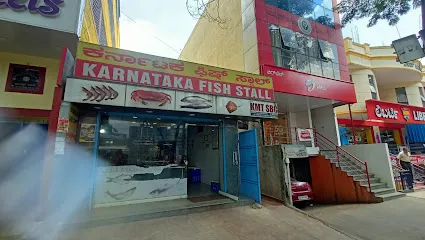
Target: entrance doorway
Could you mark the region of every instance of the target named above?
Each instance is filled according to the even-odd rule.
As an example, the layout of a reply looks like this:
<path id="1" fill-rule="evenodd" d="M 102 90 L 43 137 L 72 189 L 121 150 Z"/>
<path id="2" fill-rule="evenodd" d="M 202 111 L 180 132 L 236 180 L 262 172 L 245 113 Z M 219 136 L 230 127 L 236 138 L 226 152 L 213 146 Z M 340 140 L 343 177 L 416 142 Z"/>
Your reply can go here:
<path id="1" fill-rule="evenodd" d="M 199 202 L 225 198 L 225 197 L 219 194 L 222 184 L 222 161 L 219 146 L 219 125 L 187 124 L 187 150 L 188 172 L 188 197 L 191 202 Z"/>

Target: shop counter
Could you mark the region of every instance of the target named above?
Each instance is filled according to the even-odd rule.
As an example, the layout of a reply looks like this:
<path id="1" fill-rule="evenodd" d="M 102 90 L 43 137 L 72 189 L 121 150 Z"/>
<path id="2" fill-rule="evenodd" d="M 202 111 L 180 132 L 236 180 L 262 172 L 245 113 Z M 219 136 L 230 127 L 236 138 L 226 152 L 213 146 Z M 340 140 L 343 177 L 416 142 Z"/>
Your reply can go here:
<path id="1" fill-rule="evenodd" d="M 126 204 L 146 202 L 183 198 L 187 198 L 187 180 L 186 167 L 174 164 L 162 166 L 139 167 L 134 165 L 118 166 L 112 166 L 98 167 L 97 169 L 94 198 L 95 207 L 103 205 Z"/>

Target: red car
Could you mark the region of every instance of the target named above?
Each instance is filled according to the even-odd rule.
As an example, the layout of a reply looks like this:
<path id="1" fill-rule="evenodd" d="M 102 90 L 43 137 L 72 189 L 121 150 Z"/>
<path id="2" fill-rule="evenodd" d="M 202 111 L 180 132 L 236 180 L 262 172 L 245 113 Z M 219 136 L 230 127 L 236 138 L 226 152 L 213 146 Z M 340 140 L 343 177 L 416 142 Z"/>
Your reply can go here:
<path id="1" fill-rule="evenodd" d="M 296 179 L 291 178 L 291 182 L 292 198 L 294 204 L 305 204 L 310 203 L 313 199 L 313 193 L 309 184 L 310 183 L 297 181 Z"/>

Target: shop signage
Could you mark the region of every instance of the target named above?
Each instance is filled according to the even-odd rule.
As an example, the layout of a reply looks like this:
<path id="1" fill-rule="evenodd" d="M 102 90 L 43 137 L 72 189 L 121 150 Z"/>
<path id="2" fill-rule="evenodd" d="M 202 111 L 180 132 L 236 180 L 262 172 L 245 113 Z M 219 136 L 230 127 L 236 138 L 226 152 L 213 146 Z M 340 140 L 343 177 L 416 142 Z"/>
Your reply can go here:
<path id="1" fill-rule="evenodd" d="M 79 79 L 67 79 L 64 100 L 70 102 L 75 102 L 102 105 L 156 109 L 178 111 L 206 113 L 240 116 L 248 116 L 264 118 L 276 118 L 278 111 L 277 107 L 275 103 L 248 100 L 248 99 L 231 98 L 190 92 L 185 92 L 166 89 L 143 87 L 135 85 L 128 85 L 112 83 L 100 81 L 91 81 Z"/>
<path id="2" fill-rule="evenodd" d="M 66 101 L 71 102 L 86 103 L 102 105 L 123 106 L 125 105 L 126 89 L 126 85 L 114 84 L 103 82 L 89 81 L 77 79 L 68 79 L 65 90 L 64 99 Z"/>
<path id="3" fill-rule="evenodd" d="M 311 129 L 305 129 L 297 128 L 297 132 L 298 140 L 302 142 L 309 142 L 313 141 L 313 130 Z"/>
<path id="4" fill-rule="evenodd" d="M 217 96 L 217 114 L 229 115 L 244 116 L 251 116 L 250 106 L 251 102 L 250 100 L 244 99 L 231 98 L 225 97 L 221 97 Z"/>
<path id="5" fill-rule="evenodd" d="M 9 8 L 13 10 L 18 12 L 22 12 L 27 10 L 32 13 L 39 13 L 44 16 L 49 17 L 53 17 L 57 16 L 60 12 L 60 9 L 63 5 L 65 1 L 63 0 L 46 0 L 40 1 L 44 4 L 39 4 L 40 0 L 31 0 L 27 1 L 17 0 L 3 0 L 1 1 L 0 2 L 0 9 L 5 8 Z"/>
<path id="6" fill-rule="evenodd" d="M 300 17 L 297 22 L 298 26 L 302 33 L 307 34 L 305 35 L 310 35 L 312 30 L 312 27 L 310 23 L 306 18 Z"/>
<path id="7" fill-rule="evenodd" d="M 278 118 L 280 119 L 276 119 L 268 120 L 263 122 L 264 134 L 264 144 L 267 146 L 284 144 L 290 142 L 290 135 L 288 131 L 287 123 L 287 119 Z"/>
<path id="8" fill-rule="evenodd" d="M 273 83 L 270 77 L 261 76 L 203 65 L 171 59 L 154 56 L 80 42 L 78 48 L 75 72 L 74 76 L 91 79 L 110 81 L 143 86 L 163 88 L 188 92 L 192 92 L 239 98 L 243 98 L 264 101 L 274 101 Z"/>
<path id="9" fill-rule="evenodd" d="M 278 114 L 278 110 L 277 105 L 276 103 L 271 103 L 263 102 L 251 101 L 250 105 L 251 115 L 252 116 L 256 117 L 273 118 L 277 118 Z"/>
<path id="10" fill-rule="evenodd" d="M 374 100 L 367 100 L 366 104 L 368 119 L 373 120 L 380 120 L 392 122 L 409 123 L 420 123 L 425 124 L 425 108 L 413 106 L 394 103 L 385 102 Z"/>
<path id="11" fill-rule="evenodd" d="M 293 71 L 288 69 L 284 69 L 276 66 L 264 65 L 262 68 L 262 74 L 269 76 L 273 79 L 275 92 L 287 93 L 305 96 L 317 97 L 320 98 L 336 100 L 344 102 L 357 102 L 356 98 L 354 86 L 352 83 L 334 80 Z"/>
<path id="12" fill-rule="evenodd" d="M 304 158 L 308 157 L 308 155 L 307 150 L 305 145 L 301 145 L 289 144 L 287 145 L 281 145 L 282 150 L 284 155 L 284 158 Z"/>

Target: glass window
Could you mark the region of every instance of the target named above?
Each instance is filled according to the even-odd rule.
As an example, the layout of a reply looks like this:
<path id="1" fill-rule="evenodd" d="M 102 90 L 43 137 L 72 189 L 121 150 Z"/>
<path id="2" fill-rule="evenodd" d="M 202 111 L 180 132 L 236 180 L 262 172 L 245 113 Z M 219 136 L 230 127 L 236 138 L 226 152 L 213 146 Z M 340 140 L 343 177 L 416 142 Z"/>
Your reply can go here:
<path id="1" fill-rule="evenodd" d="M 377 92 L 376 89 L 374 80 L 373 75 L 368 75 L 368 79 L 371 92 L 375 93 Z"/>
<path id="2" fill-rule="evenodd" d="M 282 56 L 283 62 L 283 67 L 295 70 L 297 69 L 296 66 L 296 54 L 293 52 L 287 50 L 283 50 L 282 52 L 283 58 Z"/>
<path id="3" fill-rule="evenodd" d="M 308 0 L 289 0 L 289 11 L 294 14 L 298 16 L 302 16 L 302 17 L 314 19 L 314 4 L 312 1 Z"/>
<path id="4" fill-rule="evenodd" d="M 309 40 L 308 44 L 309 48 L 309 56 L 316 58 L 319 58 L 320 56 L 320 52 L 318 42 L 319 41 L 315 38 L 310 37 Z"/>
<path id="5" fill-rule="evenodd" d="M 302 54 L 304 55 L 308 55 L 309 50 L 308 49 L 308 37 L 300 33 L 296 32 L 296 38 L 298 43 L 298 47 L 297 52 Z"/>
<path id="6" fill-rule="evenodd" d="M 278 8 L 283 9 L 281 10 L 289 11 L 290 7 L 289 9 L 289 0 L 277 0 L 278 4 Z"/>
<path id="7" fill-rule="evenodd" d="M 321 3 L 317 3 L 321 1 L 322 0 L 314 0 L 314 2 L 324 7 L 325 8 L 329 9 L 333 9 L 332 2 L 332 0 L 323 0 Z"/>
<path id="8" fill-rule="evenodd" d="M 325 8 L 324 11 L 323 22 L 319 22 L 322 23 L 322 24 L 330 27 L 334 27 L 334 15 L 333 11 Z"/>
<path id="9" fill-rule="evenodd" d="M 102 121 L 101 130 L 99 137 L 99 156 L 104 160 L 106 164 L 114 166 L 127 165 L 146 166 L 144 167 L 165 165 L 175 163 L 180 164 L 186 154 L 186 149 L 185 122 L 173 122 L 154 119 L 156 120 L 135 119 L 124 117 L 109 117 L 109 119 Z"/>
<path id="10" fill-rule="evenodd" d="M 339 80 L 341 79 L 339 65 L 338 63 L 333 63 L 334 77 L 335 79 Z"/>
<path id="11" fill-rule="evenodd" d="M 408 99 L 405 88 L 403 87 L 401 88 L 397 88 L 395 89 L 397 98 L 397 102 L 403 104 L 408 104 Z"/>
<path id="12" fill-rule="evenodd" d="M 265 0 L 265 3 L 272 6 L 278 7 L 278 0 Z"/>
<path id="13" fill-rule="evenodd" d="M 422 104 L 425 108 L 425 98 L 424 87 L 419 87 L 419 91 L 422 103 Z"/>
<path id="14" fill-rule="evenodd" d="M 310 66 L 308 56 L 300 54 L 297 54 L 296 58 L 297 62 L 297 70 L 301 72 L 311 73 L 310 72 Z"/>
<path id="15" fill-rule="evenodd" d="M 322 61 L 322 66 L 323 76 L 330 78 L 334 78 L 334 74 L 332 62 L 330 61 Z"/>
<path id="16" fill-rule="evenodd" d="M 333 56 L 332 62 L 334 63 L 338 63 L 339 61 L 338 53 L 337 49 L 337 45 L 335 44 L 329 43 L 332 50 Z"/>
<path id="17" fill-rule="evenodd" d="M 282 49 L 281 48 L 273 47 L 272 47 L 274 62 L 275 65 L 278 66 L 283 67 Z"/>
<path id="18" fill-rule="evenodd" d="M 323 76 L 322 68 L 321 64 L 321 60 L 317 58 L 313 57 L 309 57 L 310 67 L 311 73 L 316 75 Z"/>
<path id="19" fill-rule="evenodd" d="M 295 32 L 289 29 L 284 28 L 280 27 L 280 31 L 282 39 L 284 46 L 291 48 L 297 49 L 298 47 L 298 45 L 296 37 Z"/>
<path id="20" fill-rule="evenodd" d="M 334 59 L 334 54 L 330 43 L 326 41 L 320 40 L 319 39 L 319 44 L 321 52 L 323 57 L 327 59 Z"/>
<path id="21" fill-rule="evenodd" d="M 281 48 L 282 46 L 282 41 L 279 29 L 277 26 L 270 24 L 269 26 L 270 32 L 271 44 L 272 46 Z"/>
<path id="22" fill-rule="evenodd" d="M 324 12 L 324 8 L 322 6 L 315 4 L 314 5 L 314 20 L 317 22 L 321 23 L 321 21 L 323 21 Z"/>

